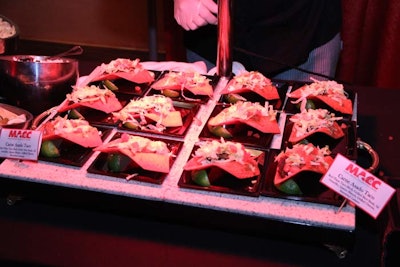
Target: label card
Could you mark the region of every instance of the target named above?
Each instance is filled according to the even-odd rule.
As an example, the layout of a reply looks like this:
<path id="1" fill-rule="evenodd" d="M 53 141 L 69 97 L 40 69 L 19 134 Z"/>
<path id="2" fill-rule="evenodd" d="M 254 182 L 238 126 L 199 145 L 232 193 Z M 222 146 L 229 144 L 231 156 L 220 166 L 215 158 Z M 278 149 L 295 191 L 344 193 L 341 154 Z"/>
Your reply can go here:
<path id="1" fill-rule="evenodd" d="M 40 147 L 42 136 L 42 132 L 40 131 L 2 128 L 0 134 L 0 157 L 4 158 L 8 158 L 26 160 L 37 160 L 40 151 Z"/>
<path id="2" fill-rule="evenodd" d="M 390 186 L 361 167 L 339 154 L 338 154 L 326 174 L 321 178 L 321 182 L 328 187 L 353 203 L 366 212 L 375 219 L 376 219 L 395 192 L 395 189 Z"/>

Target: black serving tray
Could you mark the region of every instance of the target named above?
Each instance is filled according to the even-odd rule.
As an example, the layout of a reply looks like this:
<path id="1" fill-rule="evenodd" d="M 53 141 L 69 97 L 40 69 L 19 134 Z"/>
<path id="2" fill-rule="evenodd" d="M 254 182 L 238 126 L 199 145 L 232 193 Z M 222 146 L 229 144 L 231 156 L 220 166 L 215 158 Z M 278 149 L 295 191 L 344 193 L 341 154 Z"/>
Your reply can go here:
<path id="1" fill-rule="evenodd" d="M 205 191 L 214 192 L 225 193 L 229 194 L 250 196 L 254 197 L 258 197 L 260 193 L 261 183 L 262 185 L 265 176 L 266 162 L 266 155 L 267 151 L 262 151 L 262 155 L 259 156 L 258 161 L 258 165 L 260 169 L 260 175 L 256 176 L 246 179 L 239 179 L 226 172 L 222 171 L 218 168 L 213 167 L 213 168 L 208 170 L 208 175 L 211 185 L 212 186 L 207 187 L 201 186 L 193 182 L 191 178 L 191 171 L 183 171 L 183 172 L 178 183 L 178 187 L 185 188 Z M 192 151 L 192 155 L 199 146 L 195 146 Z"/>
<path id="2" fill-rule="evenodd" d="M 298 201 L 315 203 L 332 205 L 336 206 L 340 206 L 343 202 L 344 198 L 318 181 L 322 178 L 322 174 L 307 171 L 298 173 L 294 178 L 303 192 L 303 195 L 290 195 L 280 191 L 275 187 L 274 182 L 274 178 L 277 167 L 277 162 L 275 162 L 275 157 L 279 154 L 280 150 L 273 150 L 268 154 L 266 175 L 261 188 L 260 195 L 269 197 L 285 199 Z"/>
<path id="3" fill-rule="evenodd" d="M 39 155 L 38 159 L 42 161 L 52 162 L 71 166 L 82 167 L 87 161 L 93 153 L 93 148 L 86 148 L 65 139 L 60 138 L 52 140 L 52 141 L 60 152 L 60 157 L 56 157 L 54 158 L 50 157 L 46 157 Z M 109 129 L 97 127 L 101 133 L 101 137 L 103 141 L 108 137 L 112 130 Z"/>
<path id="4" fill-rule="evenodd" d="M 267 148 L 270 144 L 274 135 L 275 134 L 269 133 L 264 133 L 260 131 L 245 124 L 236 124 L 232 125 L 226 125 L 226 129 L 233 133 L 233 138 L 225 138 L 225 140 L 241 143 L 246 146 L 249 146 L 259 148 Z M 209 123 L 207 122 L 201 132 L 199 136 L 202 139 L 219 139 L 222 137 L 217 136 L 210 132 L 210 131 L 207 125 Z M 231 104 L 221 103 L 216 105 L 209 118 L 213 117 L 220 113 L 224 109 L 226 108 Z M 279 119 L 279 114 L 278 112 L 276 118 L 278 122 Z"/>

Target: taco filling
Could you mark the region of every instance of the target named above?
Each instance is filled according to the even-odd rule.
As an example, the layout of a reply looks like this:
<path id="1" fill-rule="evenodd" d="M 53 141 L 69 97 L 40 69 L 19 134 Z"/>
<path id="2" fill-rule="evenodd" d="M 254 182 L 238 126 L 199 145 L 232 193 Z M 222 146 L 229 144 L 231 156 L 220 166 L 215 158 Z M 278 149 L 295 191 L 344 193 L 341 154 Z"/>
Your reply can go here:
<path id="1" fill-rule="evenodd" d="M 121 110 L 122 106 L 116 96 L 112 91 L 108 89 L 104 89 L 94 85 L 90 85 L 92 86 L 75 87 L 71 93 L 66 95 L 66 99 L 70 102 L 60 108 L 58 112 L 62 112 L 82 106 L 102 111 L 106 113 L 112 113 L 110 112 Z"/>
<path id="2" fill-rule="evenodd" d="M 289 119 L 293 123 L 293 127 L 291 133 L 289 137 L 289 142 L 296 143 L 318 132 L 323 133 L 335 139 L 338 139 L 344 136 L 343 130 L 340 126 L 337 121 L 342 119 L 342 117 L 335 117 L 335 113 L 331 113 L 325 109 L 308 109 L 294 115 Z"/>
<path id="3" fill-rule="evenodd" d="M 118 112 L 113 113 L 113 116 L 119 120 L 125 125 L 129 125 L 130 128 L 153 130 L 160 132 L 164 131 L 168 127 L 178 127 L 183 125 L 181 113 L 174 108 L 173 101 L 169 98 L 162 95 L 153 95 L 151 96 L 145 96 L 136 100 L 131 100 L 123 109 Z"/>
<path id="4" fill-rule="evenodd" d="M 277 162 L 277 167 L 274 179 L 274 184 L 277 186 L 292 178 L 299 173 L 305 171 L 310 171 L 322 174 L 326 173 L 326 172 L 332 163 L 334 159 L 330 156 L 331 152 L 328 146 L 321 148 L 317 147 L 310 143 L 306 144 L 297 144 L 293 145 L 293 148 L 287 148 L 275 157 L 275 162 Z"/>

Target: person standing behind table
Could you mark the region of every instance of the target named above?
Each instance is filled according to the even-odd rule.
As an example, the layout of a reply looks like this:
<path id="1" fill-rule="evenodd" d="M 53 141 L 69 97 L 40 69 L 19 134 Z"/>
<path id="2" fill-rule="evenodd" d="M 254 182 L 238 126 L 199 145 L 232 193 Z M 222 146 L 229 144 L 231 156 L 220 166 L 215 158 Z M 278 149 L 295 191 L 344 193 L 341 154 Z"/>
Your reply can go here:
<path id="1" fill-rule="evenodd" d="M 341 8 L 341 0 L 233 0 L 232 28 L 233 32 L 233 60 L 242 63 L 248 71 L 255 70 L 259 71 L 269 78 L 287 80 L 310 81 L 311 76 L 319 80 L 334 78 L 337 64 L 341 49 L 341 41 L 340 32 L 342 19 Z M 174 0 L 174 15 L 176 22 L 185 29 L 184 40 L 187 51 L 187 61 L 192 62 L 204 60 L 209 68 L 214 68 L 217 56 L 217 21 L 218 5 L 212 0 Z M 321 74 L 321 76 L 308 73 L 295 69 L 298 68 Z"/>

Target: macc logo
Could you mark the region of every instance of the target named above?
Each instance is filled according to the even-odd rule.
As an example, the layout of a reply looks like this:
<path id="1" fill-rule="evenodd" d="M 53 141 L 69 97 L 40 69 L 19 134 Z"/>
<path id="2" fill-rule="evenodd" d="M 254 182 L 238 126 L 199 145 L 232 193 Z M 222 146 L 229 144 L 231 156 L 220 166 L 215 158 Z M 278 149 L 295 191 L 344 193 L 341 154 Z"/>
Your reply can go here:
<path id="1" fill-rule="evenodd" d="M 8 137 L 10 138 L 14 138 L 29 139 L 31 138 L 32 131 L 22 130 L 11 130 Z"/>
<path id="2" fill-rule="evenodd" d="M 382 183 L 382 181 L 372 175 L 370 175 L 365 171 L 352 164 L 349 164 L 346 168 L 345 170 L 357 177 L 370 186 L 375 189 L 379 189 L 379 187 Z"/>

